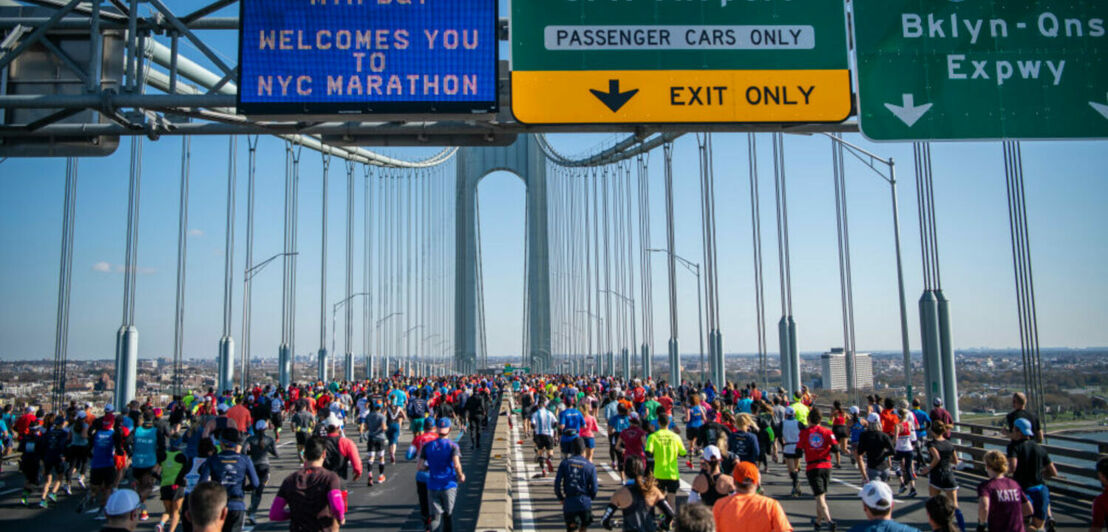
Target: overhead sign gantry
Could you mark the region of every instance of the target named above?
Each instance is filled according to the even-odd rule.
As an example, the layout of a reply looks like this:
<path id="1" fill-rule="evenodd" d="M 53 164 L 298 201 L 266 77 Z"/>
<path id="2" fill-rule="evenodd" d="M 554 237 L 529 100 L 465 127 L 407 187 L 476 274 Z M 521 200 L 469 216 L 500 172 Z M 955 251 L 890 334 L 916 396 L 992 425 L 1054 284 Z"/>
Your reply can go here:
<path id="1" fill-rule="evenodd" d="M 338 115 L 436 113 L 494 113 L 497 109 L 497 0 L 314 2 L 299 0 L 240 0 L 240 79 L 237 111 L 249 115 Z"/>
<path id="2" fill-rule="evenodd" d="M 511 8 L 512 72 L 512 110 L 518 121 L 531 124 L 787 122 L 841 122 L 851 114 L 851 100 L 844 3 L 824 0 L 687 2 L 650 0 L 603 1 L 547 0 L 542 2 L 514 1 Z"/>
<path id="3" fill-rule="evenodd" d="M 1108 137 L 1108 38 L 1107 33 L 1108 3 L 1101 0 L 1046 0 L 1035 2 L 1003 0 L 978 0 L 963 2 L 928 0 L 854 0 L 861 130 L 872 140 L 971 140 L 1013 138 L 1035 139 Z"/>

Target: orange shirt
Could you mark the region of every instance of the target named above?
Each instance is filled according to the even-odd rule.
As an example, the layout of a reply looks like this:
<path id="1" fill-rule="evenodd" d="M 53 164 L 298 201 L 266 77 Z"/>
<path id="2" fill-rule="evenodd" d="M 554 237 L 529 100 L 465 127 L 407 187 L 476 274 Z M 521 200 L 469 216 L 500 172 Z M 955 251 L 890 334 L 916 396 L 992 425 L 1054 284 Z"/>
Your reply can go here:
<path id="1" fill-rule="evenodd" d="M 881 414 L 882 431 L 892 436 L 895 436 L 896 426 L 901 421 L 893 409 L 884 409 Z"/>
<path id="2" fill-rule="evenodd" d="M 793 529 L 780 503 L 771 498 L 756 494 L 736 494 L 718 500 L 713 507 L 713 514 L 718 532 L 791 532 Z"/>

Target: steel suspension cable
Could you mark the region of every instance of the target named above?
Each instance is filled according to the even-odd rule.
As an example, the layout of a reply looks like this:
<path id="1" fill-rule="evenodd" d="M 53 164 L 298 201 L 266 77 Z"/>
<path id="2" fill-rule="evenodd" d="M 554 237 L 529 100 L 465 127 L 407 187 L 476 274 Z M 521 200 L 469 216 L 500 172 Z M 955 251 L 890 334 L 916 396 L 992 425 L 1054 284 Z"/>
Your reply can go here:
<path id="1" fill-rule="evenodd" d="M 756 134 L 748 133 L 749 184 L 750 188 L 753 254 L 755 281 L 755 294 L 756 334 L 763 387 L 768 391 L 768 370 L 765 310 L 764 279 L 763 264 L 759 182 L 757 159 L 757 149 Z"/>
<path id="2" fill-rule="evenodd" d="M 176 278 L 176 294 L 174 328 L 174 348 L 173 361 L 172 392 L 175 396 L 180 394 L 181 385 L 180 380 L 181 363 L 183 348 L 184 320 L 185 288 L 187 256 L 188 219 L 190 164 L 191 157 L 190 137 L 186 135 L 182 137 L 181 173 L 179 197 L 178 254 Z"/>

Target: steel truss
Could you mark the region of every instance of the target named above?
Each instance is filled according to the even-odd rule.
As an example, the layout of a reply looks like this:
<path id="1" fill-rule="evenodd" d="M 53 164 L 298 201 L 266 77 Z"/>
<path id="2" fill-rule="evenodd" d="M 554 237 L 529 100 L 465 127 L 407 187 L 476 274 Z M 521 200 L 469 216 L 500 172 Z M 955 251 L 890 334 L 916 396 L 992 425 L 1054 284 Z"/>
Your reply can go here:
<path id="1" fill-rule="evenodd" d="M 41 42 L 86 81 L 86 94 L 60 95 L 0 95 L 0 111 L 19 109 L 49 109 L 57 111 L 31 124 L 0 124 L 0 138 L 120 136 L 144 135 L 154 139 L 163 136 L 198 135 L 275 135 L 294 143 L 350 161 L 378 166 L 415 168 L 435 166 L 454 156 L 452 149 L 420 162 L 391 158 L 357 146 L 417 146 L 506 145 L 524 133 L 625 132 L 632 136 L 609 150 L 575 162 L 556 155 L 544 141 L 544 151 L 563 166 L 594 166 L 622 160 L 688 132 L 781 132 L 804 133 L 859 131 L 855 121 L 836 124 L 741 124 L 534 125 L 516 122 L 508 105 L 503 105 L 498 114 L 469 117 L 420 115 L 373 117 L 381 121 L 338 121 L 306 117 L 301 121 L 276 121 L 242 116 L 235 113 L 237 66 L 229 65 L 205 44 L 196 31 L 238 31 L 239 18 L 211 16 L 238 0 L 218 0 L 185 15 L 174 14 L 163 0 L 143 0 L 154 9 L 154 16 L 139 17 L 136 0 L 19 0 L 25 5 L 53 9 L 53 16 L 0 16 L 0 28 L 5 46 L 0 49 L 0 72 L 31 46 Z M 120 91 L 99 87 L 99 62 L 90 60 L 86 71 L 45 39 L 49 31 L 88 31 L 95 57 L 99 57 L 103 30 L 122 30 L 126 32 L 125 80 Z M 182 38 L 193 44 L 218 71 L 212 72 L 181 54 L 178 44 Z M 58 123 L 62 120 L 88 108 L 102 113 L 109 123 Z M 507 61 L 500 62 L 500 102 L 509 102 L 510 76 Z M 499 39 L 508 40 L 506 19 L 499 23 Z M 161 92 L 144 95 L 146 88 Z"/>

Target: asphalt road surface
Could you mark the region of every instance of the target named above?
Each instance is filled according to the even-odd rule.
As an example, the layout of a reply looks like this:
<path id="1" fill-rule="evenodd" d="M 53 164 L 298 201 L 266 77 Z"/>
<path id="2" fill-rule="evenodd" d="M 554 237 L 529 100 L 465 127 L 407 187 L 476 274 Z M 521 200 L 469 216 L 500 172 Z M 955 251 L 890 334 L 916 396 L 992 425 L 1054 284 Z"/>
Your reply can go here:
<path id="1" fill-rule="evenodd" d="M 366 486 L 364 477 L 357 482 L 347 481 L 351 511 L 347 516 L 346 530 L 423 531 L 415 484 L 416 463 L 404 460 L 403 456 L 411 439 L 410 433 L 403 433 L 397 451 L 398 463 L 386 465 L 387 482 L 370 488 Z M 45 510 L 38 507 L 38 496 L 26 507 L 19 505 L 23 478 L 15 464 L 8 462 L 0 475 L 0 531 L 53 531 L 82 532 L 99 530 L 105 521 L 95 520 L 93 515 L 75 512 L 84 491 L 75 489 L 73 496 L 60 495 L 57 504 Z M 462 452 L 463 469 L 467 478 L 459 490 L 455 513 L 455 530 L 464 531 L 474 529 L 480 506 L 480 498 L 489 456 L 489 446 L 497 420 L 494 414 L 487 430 L 482 430 L 482 445 L 475 453 L 468 434 L 454 433 Z M 286 431 L 278 446 L 279 459 L 271 459 L 271 478 L 259 509 L 257 526 L 244 528 L 244 532 L 257 531 L 288 530 L 288 523 L 270 523 L 267 517 L 269 507 L 282 480 L 298 467 L 294 435 Z M 146 501 L 151 519 L 140 523 L 136 530 L 154 530 L 163 508 L 156 496 Z M 358 443 L 364 461 L 366 444 Z M 351 439 L 357 441 L 356 431 Z"/>

